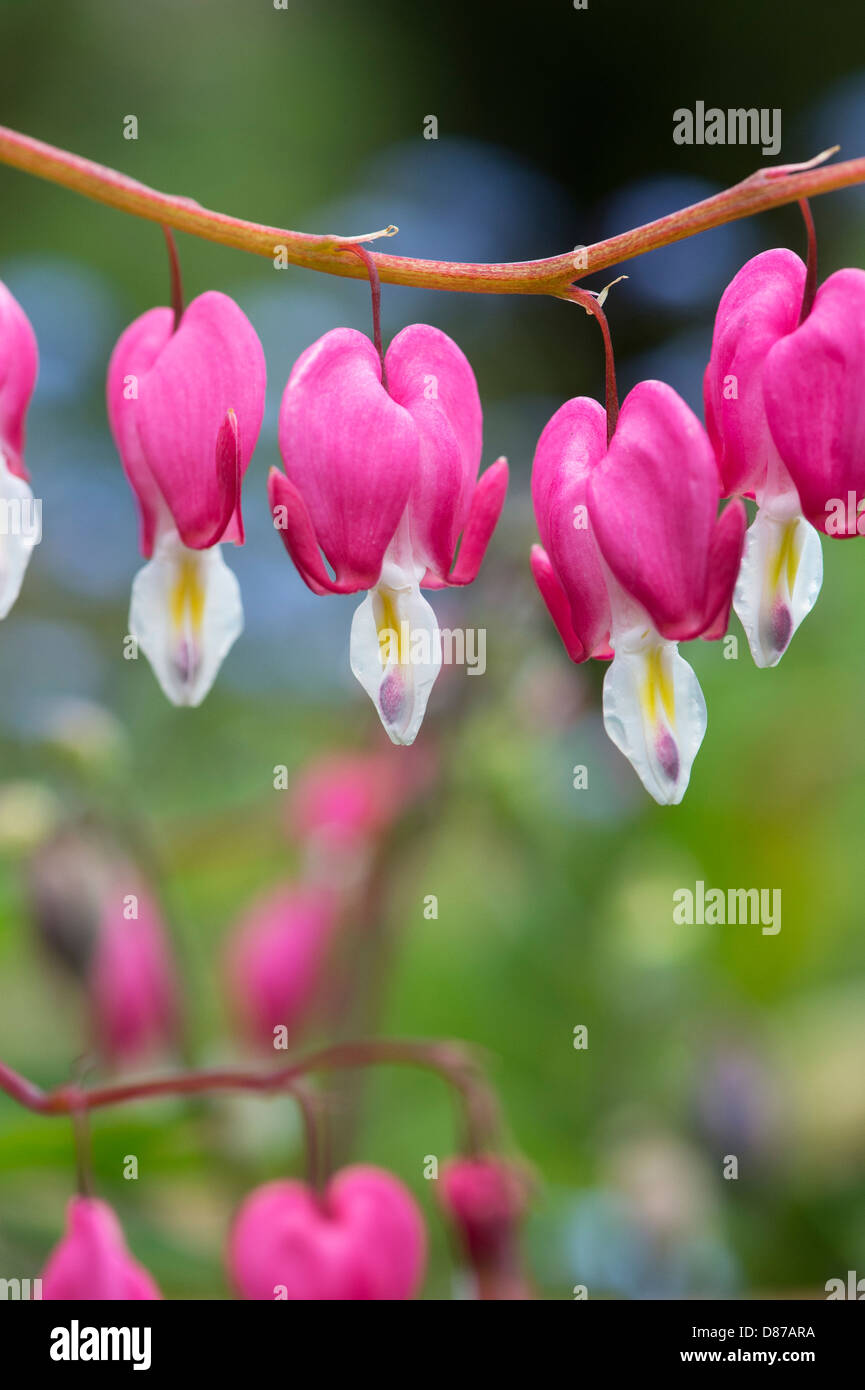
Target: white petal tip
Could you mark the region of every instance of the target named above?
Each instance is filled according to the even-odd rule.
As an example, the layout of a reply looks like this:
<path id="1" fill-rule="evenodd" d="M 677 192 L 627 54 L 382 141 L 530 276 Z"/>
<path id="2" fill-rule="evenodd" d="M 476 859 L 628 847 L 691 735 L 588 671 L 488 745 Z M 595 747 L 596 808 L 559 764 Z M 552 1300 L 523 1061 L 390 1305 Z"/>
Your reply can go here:
<path id="1" fill-rule="evenodd" d="M 7 616 L 18 597 L 32 552 L 41 539 L 41 501 L 34 499 L 32 491 L 27 483 L 9 470 L 2 449 L 0 449 L 0 621 Z"/>
<path id="2" fill-rule="evenodd" d="M 646 790 L 659 805 L 679 805 L 688 787 L 692 766 L 705 733 L 707 722 L 705 700 L 694 672 L 679 654 L 675 644 L 658 639 L 636 650 L 617 652 L 604 680 L 603 701 L 604 724 L 610 738 L 632 765 Z"/>
<path id="3" fill-rule="evenodd" d="M 384 728 L 393 744 L 409 747 L 415 740 L 422 724 L 430 694 L 441 667 L 441 644 L 434 613 L 415 583 L 399 589 L 380 587 L 367 595 L 354 614 L 350 642 L 350 662 L 353 673 L 372 700 Z"/>
<path id="4" fill-rule="evenodd" d="M 224 562 L 218 546 L 200 552 L 185 548 L 173 532 L 161 537 L 153 557 L 137 574 L 133 582 L 128 630 L 148 659 L 164 695 L 177 707 L 193 708 L 200 705 L 212 687 L 225 656 L 243 630 L 243 613 L 238 580 Z"/>
<path id="5" fill-rule="evenodd" d="M 777 666 L 801 623 L 815 605 L 822 584 L 823 572 L 822 548 L 819 533 L 802 516 L 779 521 L 760 509 L 747 534 L 742 562 L 734 593 L 733 606 L 745 632 L 754 662 L 758 668 L 767 669 Z"/>

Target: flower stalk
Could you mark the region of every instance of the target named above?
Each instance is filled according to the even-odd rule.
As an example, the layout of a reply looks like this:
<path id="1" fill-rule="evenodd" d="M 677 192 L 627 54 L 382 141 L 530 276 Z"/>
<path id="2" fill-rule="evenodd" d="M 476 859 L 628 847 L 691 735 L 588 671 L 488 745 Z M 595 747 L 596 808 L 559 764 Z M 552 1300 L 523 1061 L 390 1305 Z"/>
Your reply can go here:
<path id="1" fill-rule="evenodd" d="M 370 252 L 382 282 L 445 290 L 480 293 L 557 294 L 574 281 L 634 257 L 732 221 L 810 197 L 865 182 L 865 157 L 830 165 L 820 162 L 834 151 L 827 151 L 805 165 L 767 167 L 712 197 L 586 248 L 585 266 L 575 275 L 572 250 L 547 259 L 510 263 L 463 263 L 409 258 L 382 252 Z M 210 240 L 273 259 L 279 253 L 287 263 L 344 277 L 365 278 L 366 266 L 344 254 L 345 244 L 371 238 L 305 233 L 265 226 L 204 208 L 191 198 L 163 194 L 119 172 L 0 125 L 0 162 L 67 188 L 122 211 Z"/>
<path id="2" fill-rule="evenodd" d="M 222 1091 L 242 1091 L 269 1094 L 282 1091 L 297 1094 L 296 1082 L 313 1073 L 386 1064 L 415 1066 L 438 1075 L 459 1095 L 464 1115 L 468 1150 L 475 1153 L 495 1143 L 499 1127 L 498 1109 L 493 1093 L 481 1074 L 476 1057 L 468 1047 L 460 1042 L 380 1039 L 351 1041 L 318 1049 L 277 1070 L 246 1070 L 220 1069 L 194 1070 L 160 1078 L 135 1080 L 90 1088 L 69 1084 L 45 1091 L 0 1061 L 0 1089 L 31 1112 L 47 1115 L 72 1115 L 130 1101 Z"/>

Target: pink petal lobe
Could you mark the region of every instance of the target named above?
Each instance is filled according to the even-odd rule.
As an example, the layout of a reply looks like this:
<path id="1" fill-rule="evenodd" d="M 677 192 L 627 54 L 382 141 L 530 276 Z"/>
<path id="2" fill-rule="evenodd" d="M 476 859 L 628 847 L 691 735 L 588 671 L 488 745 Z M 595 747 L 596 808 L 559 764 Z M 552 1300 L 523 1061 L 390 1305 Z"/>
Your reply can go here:
<path id="1" fill-rule="evenodd" d="M 426 1250 L 424 1222 L 414 1199 L 401 1182 L 383 1170 L 367 1166 L 353 1166 L 334 1175 L 320 1202 L 305 1184 L 292 1180 L 276 1180 L 250 1193 L 234 1219 L 229 1241 L 228 1260 L 233 1281 L 244 1298 L 253 1300 L 332 1301 L 407 1300 L 416 1293 L 422 1276 Z"/>
<path id="2" fill-rule="evenodd" d="M 112 434 L 128 481 L 133 491 L 139 512 L 140 548 L 145 557 L 152 555 L 159 519 L 167 510 L 155 479 L 144 456 L 137 430 L 139 392 L 141 384 L 171 337 L 173 329 L 173 312 L 166 308 L 155 308 L 136 319 L 121 335 L 112 353 L 107 374 L 107 411 Z"/>
<path id="3" fill-rule="evenodd" d="M 151 1276 L 129 1253 L 118 1219 L 110 1206 L 99 1199 L 78 1196 L 71 1199 L 67 1209 L 67 1231 L 52 1253 L 42 1275 L 42 1296 L 46 1301 L 126 1301 L 159 1300 L 162 1296 Z"/>
<path id="4" fill-rule="evenodd" d="M 763 394 L 762 371 L 767 355 L 777 342 L 795 330 L 800 315 L 806 270 L 800 258 L 787 249 L 773 249 L 756 256 L 741 269 L 724 291 L 716 316 L 711 357 L 704 378 L 704 400 L 707 429 L 716 454 L 725 494 L 756 494 L 766 482 L 776 450 L 766 418 Z"/>
<path id="5" fill-rule="evenodd" d="M 541 541 L 570 606 L 570 627 L 584 654 L 581 660 L 607 651 L 611 617 L 607 587 L 589 515 L 588 484 L 606 454 L 606 412 L 594 399 L 579 397 L 566 402 L 551 418 L 540 437 L 534 459 L 532 475 L 532 496 Z M 560 627 L 567 650 L 572 650 Z"/>
<path id="6" fill-rule="evenodd" d="M 710 441 L 693 412 L 671 387 L 658 381 L 640 382 L 626 397 L 606 458 L 591 476 L 588 486 L 590 513 L 600 550 L 621 586 L 646 609 L 659 633 L 670 640 L 686 640 L 700 633 L 706 605 L 709 545 L 715 525 L 721 484 Z"/>
<path id="7" fill-rule="evenodd" d="M 279 441 L 287 478 L 303 501 L 318 543 L 335 572 L 337 586 L 342 592 L 373 588 L 380 575 L 384 553 L 405 510 L 417 472 L 419 452 L 418 429 L 410 413 L 390 397 L 381 384 L 380 362 L 371 341 L 355 330 L 340 328 L 326 334 L 303 353 L 292 370 L 282 401 L 279 424 Z"/>
<path id="8" fill-rule="evenodd" d="M 464 585 L 473 582 L 477 575 L 503 507 L 508 485 L 508 467 L 506 459 L 502 457 L 490 466 L 482 475 L 472 493 L 469 512 L 462 538 L 458 557 L 449 578 L 449 583 L 453 585 Z"/>
<path id="9" fill-rule="evenodd" d="M 735 499 L 723 511 L 717 522 L 711 538 L 708 562 L 708 589 L 701 635 L 707 640 L 718 640 L 726 634 L 734 590 L 743 553 L 747 519 L 744 505 L 740 499 Z"/>
<path id="10" fill-rule="evenodd" d="M 590 654 L 583 647 L 573 625 L 569 600 L 543 547 L 534 544 L 531 551 L 530 563 L 534 579 L 572 662 L 580 663 L 590 658 Z"/>
<path id="11" fill-rule="evenodd" d="M 275 527 L 301 578 L 313 592 L 319 595 L 339 591 L 339 587 L 332 580 L 324 564 L 310 517 L 303 498 L 295 486 L 277 468 L 271 468 L 268 478 L 268 496 Z"/>
<path id="12" fill-rule="evenodd" d="M 845 269 L 832 274 L 818 290 L 811 313 L 802 325 L 775 345 L 767 357 L 763 375 L 766 412 L 772 435 L 798 492 L 804 515 L 818 529 L 837 536 L 857 534 L 857 524 L 834 526 L 835 515 L 846 513 L 849 492 L 854 496 L 854 507 L 865 498 L 865 270 Z"/>
<path id="13" fill-rule="evenodd" d="M 266 373 L 263 350 L 251 323 L 230 297 L 212 290 L 191 301 L 177 327 L 140 383 L 136 423 L 144 459 L 168 507 L 184 545 L 201 549 L 221 540 L 238 540 L 240 533 L 234 468 L 225 468 L 225 458 L 217 458 L 217 445 L 227 414 L 233 411 L 238 425 L 241 478 L 246 470 L 258 437 L 263 414 Z M 227 514 L 230 520 L 223 531 L 218 531 Z"/>
<path id="14" fill-rule="evenodd" d="M 133 882 L 136 917 L 126 917 L 129 884 L 115 883 L 106 900 L 90 971 L 89 985 L 98 1038 L 105 1053 L 113 1058 L 134 1058 L 175 1042 L 178 1033 L 179 1011 L 177 979 L 169 941 L 156 904 L 147 891 Z"/>
<path id="15" fill-rule="evenodd" d="M 482 454 L 482 413 L 475 377 L 468 360 L 456 344 L 440 330 L 422 323 L 404 328 L 392 342 L 385 357 L 389 394 L 410 413 L 418 432 L 419 448 L 418 465 L 409 503 L 409 513 L 413 547 L 417 560 L 445 580 L 451 568 L 458 538 L 465 525 Z"/>
<path id="16" fill-rule="evenodd" d="M 7 465 L 14 474 L 26 481 L 29 476 L 23 462 L 26 412 L 34 389 L 38 370 L 38 350 L 34 331 L 25 312 L 6 286 L 0 280 L 0 450 L 6 458 Z"/>
<path id="17" fill-rule="evenodd" d="M 334 898 L 324 891 L 301 891 L 291 886 L 277 889 L 255 904 L 246 914 L 228 948 L 227 965 L 228 987 L 244 1028 L 254 1041 L 273 1050 L 275 1029 L 285 1027 L 287 1038 L 298 1034 L 315 1002 L 325 960 L 337 922 Z"/>

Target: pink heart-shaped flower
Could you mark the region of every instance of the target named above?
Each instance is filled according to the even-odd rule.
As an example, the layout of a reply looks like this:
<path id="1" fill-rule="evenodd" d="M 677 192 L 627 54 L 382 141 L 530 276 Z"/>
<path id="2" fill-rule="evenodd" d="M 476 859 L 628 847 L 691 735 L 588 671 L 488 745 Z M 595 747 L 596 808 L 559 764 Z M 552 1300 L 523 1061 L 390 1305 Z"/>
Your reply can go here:
<path id="1" fill-rule="evenodd" d="M 354 1166 L 337 1173 L 320 1198 L 305 1184 L 296 1180 L 277 1180 L 254 1190 L 245 1200 L 236 1216 L 229 1238 L 228 1261 L 232 1280 L 243 1297 L 252 1300 L 407 1300 L 419 1288 L 425 1260 L 426 1238 L 422 1215 L 411 1193 L 391 1174 L 371 1166 Z"/>

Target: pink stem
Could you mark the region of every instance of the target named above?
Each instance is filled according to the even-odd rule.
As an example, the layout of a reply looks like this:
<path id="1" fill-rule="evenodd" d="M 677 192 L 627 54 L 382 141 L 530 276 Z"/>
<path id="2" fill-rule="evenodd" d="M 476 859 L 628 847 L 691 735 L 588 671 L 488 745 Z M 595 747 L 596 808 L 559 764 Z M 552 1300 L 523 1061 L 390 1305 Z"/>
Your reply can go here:
<path id="1" fill-rule="evenodd" d="M 373 256 L 366 248 L 356 243 L 346 244 L 346 250 L 360 258 L 366 268 L 370 283 L 371 295 L 374 344 L 380 360 L 382 385 L 387 391 L 387 377 L 381 329 L 381 292 L 380 279 Z"/>
<path id="2" fill-rule="evenodd" d="M 490 1089 L 479 1075 L 477 1063 L 469 1050 L 460 1043 L 405 1040 L 359 1040 L 322 1048 L 276 1071 L 246 1071 L 223 1069 L 193 1071 L 156 1079 L 124 1082 L 90 1089 L 71 1084 L 46 1091 L 40 1089 L 0 1061 L 0 1089 L 31 1111 L 47 1115 L 66 1115 L 129 1101 L 171 1095 L 188 1095 L 212 1091 L 237 1090 L 267 1093 L 291 1088 L 302 1077 L 312 1072 L 386 1064 L 418 1066 L 438 1074 L 459 1093 L 465 1110 L 469 1145 L 476 1152 L 488 1145 L 498 1126 L 497 1108 Z"/>
<path id="3" fill-rule="evenodd" d="M 607 423 L 607 440 L 608 446 L 614 434 L 618 418 L 619 407 L 613 350 L 608 321 L 601 305 L 592 293 L 573 286 L 562 296 L 581 305 L 598 320 L 603 339 L 605 354 L 605 399 Z"/>
<path id="4" fill-rule="evenodd" d="M 367 270 L 342 253 L 350 238 L 302 233 L 265 226 L 205 209 L 192 199 L 162 194 L 118 172 L 5 127 L 0 127 L 0 162 L 61 185 L 121 210 L 210 240 L 272 258 L 283 248 L 287 262 L 336 275 L 360 279 Z M 735 186 L 687 208 L 587 248 L 582 275 L 599 271 L 622 261 L 726 223 L 808 197 L 865 182 L 865 157 L 837 164 L 814 167 L 770 167 L 758 171 Z M 382 282 L 479 293 L 558 293 L 575 279 L 572 250 L 552 258 L 514 263 L 459 263 L 417 259 L 371 252 Z"/>
<path id="5" fill-rule="evenodd" d="M 804 198 L 799 200 L 799 205 L 805 224 L 807 239 L 807 271 L 799 322 L 803 323 L 810 313 L 813 305 L 817 287 L 817 245 L 815 225 L 808 200 Z"/>
<path id="6" fill-rule="evenodd" d="M 171 303 L 174 316 L 173 332 L 177 332 L 184 310 L 184 298 L 181 272 L 175 239 L 172 231 L 168 226 L 162 225 L 169 258 Z"/>

